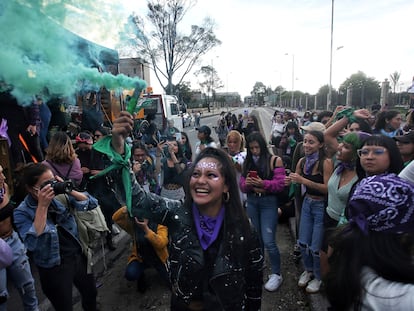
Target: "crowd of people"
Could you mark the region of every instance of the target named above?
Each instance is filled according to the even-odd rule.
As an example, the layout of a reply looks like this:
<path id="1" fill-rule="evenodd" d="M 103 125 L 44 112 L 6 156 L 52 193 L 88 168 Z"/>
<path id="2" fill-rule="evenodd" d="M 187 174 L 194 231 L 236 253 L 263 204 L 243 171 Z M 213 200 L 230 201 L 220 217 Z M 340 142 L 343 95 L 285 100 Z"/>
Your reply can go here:
<path id="1" fill-rule="evenodd" d="M 297 241 L 293 253 L 303 262 L 304 272 L 297 276 L 297 284 L 311 295 L 324 289 L 333 310 L 388 310 L 396 305 L 401 310 L 413 310 L 414 274 L 413 256 L 414 246 L 414 135 L 412 117 L 409 113 L 403 126 L 401 113 L 392 110 L 376 111 L 339 107 L 333 112 L 307 112 L 301 117 L 294 111 L 275 111 L 269 141 L 261 127 L 259 115 L 245 110 L 243 114 L 222 113 L 213 128 L 218 136 L 218 143 L 212 136 L 212 129 L 198 120 L 197 135 L 198 141 L 193 150 L 187 134 L 176 129 L 171 121 L 164 131 L 151 122 L 146 132 L 134 137 L 134 117 L 123 110 L 110 129 L 100 126 L 80 132 L 73 141 L 65 131 L 57 131 L 41 146 L 39 160 L 20 167 L 13 204 L 3 171 L 0 165 L 0 237 L 9 247 L 0 255 L 0 310 L 5 310 L 7 303 L 7 277 L 19 291 L 25 310 L 39 310 L 28 257 L 32 259 L 39 272 L 42 290 L 56 310 L 72 310 L 72 285 L 80 291 L 83 310 L 97 310 L 95 275 L 90 273 L 74 214 L 60 201 L 56 183 L 70 182 L 71 187 L 64 191 L 67 205 L 78 211 L 101 208 L 107 225 L 106 246 L 110 251 L 116 248 L 112 238 L 115 232 L 114 222 L 131 235 L 133 241 L 125 270 L 125 280 L 135 282 L 139 291 L 144 292 L 148 287 L 145 269 L 154 267 L 171 292 L 171 310 L 260 310 L 262 289 L 273 292 L 283 285 L 284 278 L 279 249 L 276 240 L 277 227 L 281 218 L 295 216 Z M 270 273 L 265 279 L 264 273 L 264 258 L 268 258 Z M 39 123 L 27 129 L 40 132 Z"/>

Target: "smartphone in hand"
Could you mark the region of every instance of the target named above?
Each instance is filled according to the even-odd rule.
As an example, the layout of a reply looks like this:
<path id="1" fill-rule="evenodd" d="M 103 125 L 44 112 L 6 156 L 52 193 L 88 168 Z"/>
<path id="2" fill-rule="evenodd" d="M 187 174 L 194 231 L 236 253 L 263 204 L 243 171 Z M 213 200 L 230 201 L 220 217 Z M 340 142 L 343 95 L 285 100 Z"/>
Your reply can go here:
<path id="1" fill-rule="evenodd" d="M 254 178 L 258 178 L 257 171 L 249 171 L 248 173 L 248 177 Z"/>

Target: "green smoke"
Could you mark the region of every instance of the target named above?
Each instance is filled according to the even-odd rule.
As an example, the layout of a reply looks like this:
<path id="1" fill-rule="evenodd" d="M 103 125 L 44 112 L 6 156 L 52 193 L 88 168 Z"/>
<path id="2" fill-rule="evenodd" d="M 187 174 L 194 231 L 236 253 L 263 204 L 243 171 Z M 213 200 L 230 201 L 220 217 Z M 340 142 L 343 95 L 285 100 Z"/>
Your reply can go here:
<path id="1" fill-rule="evenodd" d="M 79 49 L 80 42 L 79 37 L 68 31 L 61 26 L 68 17 L 68 8 L 72 7 L 81 3 L 83 10 L 96 10 L 96 2 L 85 0 L 80 1 L 38 0 L 3 0 L 0 4 L 0 28 L 2 32 L 0 40 L 0 80 L 10 86 L 11 92 L 22 105 L 30 103 L 34 95 L 41 94 L 46 97 L 56 96 L 71 97 L 86 86 L 90 89 L 99 89 L 102 85 L 111 90 L 129 89 L 136 87 L 140 89 L 145 88 L 145 82 L 137 78 L 130 78 L 122 74 L 116 76 L 109 73 L 101 73 L 91 66 L 102 65 L 99 60 L 103 52 L 109 50 L 92 43 L 83 49 Z M 97 23 L 96 29 L 105 29 Z M 73 12 L 70 17 L 74 17 Z M 79 19 L 79 24 L 83 21 Z"/>

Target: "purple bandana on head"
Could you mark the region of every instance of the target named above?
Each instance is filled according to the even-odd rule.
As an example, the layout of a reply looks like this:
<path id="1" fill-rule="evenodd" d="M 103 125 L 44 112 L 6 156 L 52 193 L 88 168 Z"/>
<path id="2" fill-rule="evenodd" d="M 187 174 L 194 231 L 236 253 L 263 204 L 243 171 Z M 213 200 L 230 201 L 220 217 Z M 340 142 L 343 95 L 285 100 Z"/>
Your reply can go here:
<path id="1" fill-rule="evenodd" d="M 402 179 L 394 174 L 382 174 L 368 177 L 363 179 L 356 188 L 354 193 L 351 198 L 348 206 L 350 223 L 355 224 L 366 234 L 371 231 L 397 233 L 414 232 L 414 185 L 409 182 Z"/>
<path id="2" fill-rule="evenodd" d="M 197 232 L 201 246 L 205 250 L 216 240 L 220 230 L 222 223 L 224 219 L 225 209 L 223 205 L 216 217 L 211 217 L 200 214 L 195 204 L 193 204 L 192 209 L 193 211 L 193 215 Z"/>
<path id="3" fill-rule="evenodd" d="M 306 175 L 310 175 L 315 164 L 319 159 L 319 152 L 316 152 L 305 156 L 305 161 L 304 172 Z"/>

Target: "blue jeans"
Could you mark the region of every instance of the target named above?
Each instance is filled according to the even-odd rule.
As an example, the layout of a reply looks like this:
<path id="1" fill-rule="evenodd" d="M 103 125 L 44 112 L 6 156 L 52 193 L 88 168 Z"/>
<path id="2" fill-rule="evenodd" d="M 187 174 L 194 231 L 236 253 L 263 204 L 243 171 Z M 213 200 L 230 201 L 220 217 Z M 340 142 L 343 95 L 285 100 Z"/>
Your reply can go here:
<path id="1" fill-rule="evenodd" d="M 12 282 L 20 294 L 24 308 L 23 310 L 38 310 L 38 300 L 36 294 L 33 276 L 32 275 L 29 262 L 24 245 L 19 238 L 17 233 L 13 232 L 11 236 L 4 239 L 12 249 L 13 253 L 13 262 L 9 267 L 0 270 L 0 296 L 8 296 L 7 285 L 7 277 Z M 0 304 L 0 311 L 7 310 L 7 302 Z"/>
<path id="2" fill-rule="evenodd" d="M 299 228 L 299 236 L 298 243 L 301 250 L 304 266 L 307 271 L 313 271 L 315 278 L 319 280 L 321 279 L 320 264 L 320 259 L 319 252 L 321 249 L 324 231 L 324 220 L 325 200 L 315 200 L 305 195 L 303 202 Z"/>
<path id="3" fill-rule="evenodd" d="M 132 260 L 127 266 L 125 272 L 125 278 L 129 281 L 135 281 L 139 279 L 143 274 L 145 269 L 149 268 L 152 266 L 156 269 L 163 280 L 167 283 L 169 283 L 169 279 L 167 270 L 165 265 L 160 263 L 159 264 L 155 264 L 149 265 L 143 262 L 139 262 L 138 260 Z"/>
<path id="4" fill-rule="evenodd" d="M 266 249 L 268 253 L 271 267 L 272 273 L 276 274 L 280 274 L 280 254 L 276 242 L 276 234 L 278 219 L 278 204 L 276 195 L 267 195 L 260 197 L 256 196 L 253 194 L 249 194 L 247 198 L 247 214 L 251 220 L 259 235 L 262 247 Z"/>

